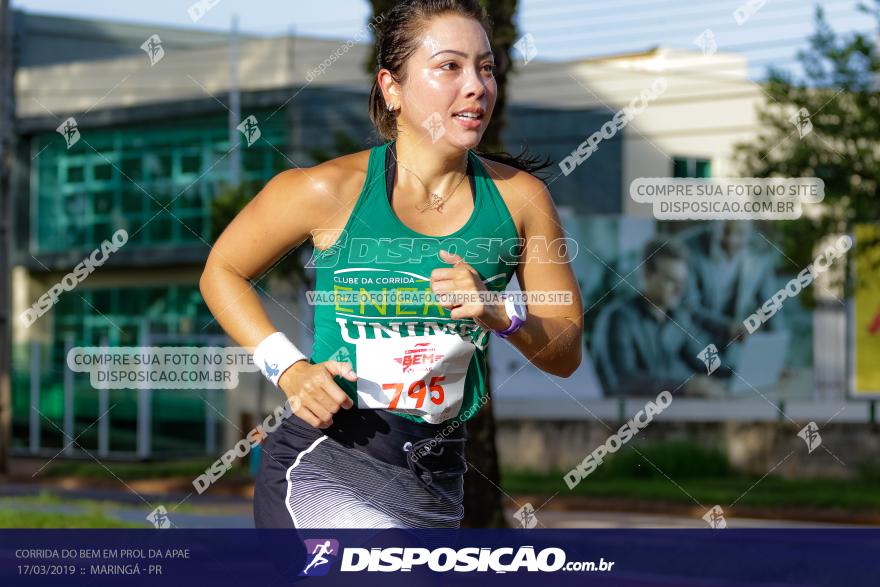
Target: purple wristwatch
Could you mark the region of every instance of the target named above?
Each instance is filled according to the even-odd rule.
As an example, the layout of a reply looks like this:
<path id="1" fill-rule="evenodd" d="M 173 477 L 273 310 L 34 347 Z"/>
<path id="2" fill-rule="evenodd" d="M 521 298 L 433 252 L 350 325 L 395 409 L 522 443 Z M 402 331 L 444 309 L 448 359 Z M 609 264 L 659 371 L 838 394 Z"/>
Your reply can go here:
<path id="1" fill-rule="evenodd" d="M 526 317 L 525 307 L 521 304 L 515 302 L 510 296 L 503 294 L 504 303 L 507 315 L 511 320 L 511 324 L 506 329 L 499 331 L 497 330 L 493 331 L 496 335 L 502 338 L 506 338 L 521 328 L 525 321 Z"/>

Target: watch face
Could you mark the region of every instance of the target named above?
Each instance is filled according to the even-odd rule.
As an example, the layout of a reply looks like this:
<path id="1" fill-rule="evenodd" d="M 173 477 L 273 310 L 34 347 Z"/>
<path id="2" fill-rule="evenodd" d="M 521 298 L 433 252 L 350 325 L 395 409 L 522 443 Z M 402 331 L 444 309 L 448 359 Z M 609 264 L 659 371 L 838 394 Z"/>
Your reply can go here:
<path id="1" fill-rule="evenodd" d="M 525 306 L 521 304 L 515 303 L 514 306 L 515 311 L 515 315 L 524 321 L 526 317 Z"/>
<path id="2" fill-rule="evenodd" d="M 509 317 L 517 316 L 519 319 L 524 321 L 526 317 L 525 306 L 509 298 L 508 297 L 505 301 L 506 310 Z"/>

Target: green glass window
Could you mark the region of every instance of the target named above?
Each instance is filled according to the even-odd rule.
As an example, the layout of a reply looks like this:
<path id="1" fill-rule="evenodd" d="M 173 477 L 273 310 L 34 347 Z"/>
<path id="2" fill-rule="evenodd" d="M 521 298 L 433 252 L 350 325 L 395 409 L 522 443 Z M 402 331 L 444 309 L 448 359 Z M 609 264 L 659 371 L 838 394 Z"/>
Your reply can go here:
<path id="1" fill-rule="evenodd" d="M 101 289 L 80 289 L 62 294 L 51 315 L 42 319 L 52 319 L 52 342 L 37 347 L 39 353 L 41 432 L 41 448 L 59 450 L 67 444 L 63 436 L 64 399 L 65 343 L 68 339 L 75 346 L 98 346 L 104 342 L 114 346 L 137 346 L 144 340 L 155 346 L 205 346 L 218 343 L 216 336 L 223 336 L 222 330 L 211 314 L 195 285 Z M 208 410 L 222 414 L 224 392 L 220 390 L 211 395 L 210 390 L 153 390 L 151 402 L 152 451 L 154 455 L 169 454 L 204 454 L 206 447 L 206 415 Z M 109 391 L 110 412 L 106 415 L 109 425 L 109 450 L 114 453 L 135 453 L 137 446 L 137 390 Z M 13 349 L 13 428 L 16 447 L 26 448 L 29 437 L 30 399 L 32 351 L 30 344 L 19 344 Z M 95 423 L 101 415 L 98 401 L 99 391 L 92 387 L 87 374 L 77 373 L 74 377 L 74 437 L 83 434 L 77 441 L 90 452 L 98 448 L 98 427 Z M 204 403 L 213 396 L 212 408 Z M 172 338 L 150 340 L 160 335 Z"/>
<path id="2" fill-rule="evenodd" d="M 711 177 L 711 164 L 710 160 L 691 157 L 674 157 L 673 162 L 673 177 L 688 178 L 707 178 Z"/>
<path id="3" fill-rule="evenodd" d="M 32 246 L 34 254 L 76 250 L 89 252 L 120 228 L 128 230 L 131 246 L 144 247 L 191 244 L 213 240 L 210 222 L 210 203 L 217 187 L 229 178 L 229 152 L 228 121 L 225 115 L 105 129 L 80 129 L 82 138 L 68 149 L 62 137 L 56 133 L 46 133 L 35 137 L 33 147 L 35 155 L 32 182 Z M 289 164 L 278 154 L 285 152 L 287 139 L 283 116 L 268 117 L 272 110 L 254 111 L 262 137 L 248 147 L 244 137 L 239 135 L 239 148 L 242 154 L 242 181 L 266 181 Z M 153 218 L 163 205 L 170 205 L 169 210 Z"/>

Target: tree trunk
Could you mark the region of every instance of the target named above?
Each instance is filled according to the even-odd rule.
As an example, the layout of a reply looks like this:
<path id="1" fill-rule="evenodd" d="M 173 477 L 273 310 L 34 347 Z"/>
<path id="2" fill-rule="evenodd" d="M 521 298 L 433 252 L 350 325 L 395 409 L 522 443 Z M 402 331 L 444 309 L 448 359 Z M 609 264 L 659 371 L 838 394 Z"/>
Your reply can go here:
<path id="1" fill-rule="evenodd" d="M 504 515 L 499 464 L 495 436 L 495 422 L 491 399 L 468 423 L 469 440 L 467 444 L 467 455 L 469 470 L 465 478 L 465 514 L 462 527 L 507 527 Z M 517 4 L 516 0 L 480 0 L 492 20 L 493 30 L 490 39 L 496 62 L 497 98 L 492 118 L 479 146 L 480 151 L 487 152 L 504 150 L 501 133 L 506 123 L 504 113 L 506 102 L 506 83 L 511 64 L 510 50 L 517 37 L 513 18 Z M 396 4 L 397 0 L 371 0 L 374 18 L 390 9 Z M 376 54 L 372 51 L 365 66 L 370 75 L 375 71 Z M 491 370 L 487 369 L 486 379 L 487 393 L 491 390 Z"/>
<path id="2" fill-rule="evenodd" d="M 508 525 L 504 515 L 503 498 L 496 440 L 496 426 L 493 409 L 493 402 L 491 399 L 468 424 L 469 439 L 467 445 L 468 472 L 465 478 L 465 514 L 462 527 L 504 527 Z M 493 31 L 489 40 L 496 60 L 496 70 L 497 96 L 492 118 L 480 142 L 480 150 L 487 152 L 504 150 L 501 133 L 506 124 L 505 110 L 507 77 L 511 64 L 510 50 L 516 38 L 513 16 L 516 10 L 516 0 L 481 0 L 493 23 Z M 489 364 L 489 354 L 491 349 L 487 347 L 486 393 L 490 395 L 492 374 Z"/>

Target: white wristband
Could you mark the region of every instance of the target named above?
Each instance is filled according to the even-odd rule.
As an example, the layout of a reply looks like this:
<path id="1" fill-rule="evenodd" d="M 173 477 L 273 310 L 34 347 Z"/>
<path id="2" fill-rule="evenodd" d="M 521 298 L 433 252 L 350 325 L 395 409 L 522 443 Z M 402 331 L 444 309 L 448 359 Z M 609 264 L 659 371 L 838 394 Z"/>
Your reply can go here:
<path id="1" fill-rule="evenodd" d="M 296 362 L 308 358 L 281 332 L 274 332 L 261 341 L 253 352 L 253 360 L 265 377 L 277 386 L 280 378 L 286 369 Z"/>

